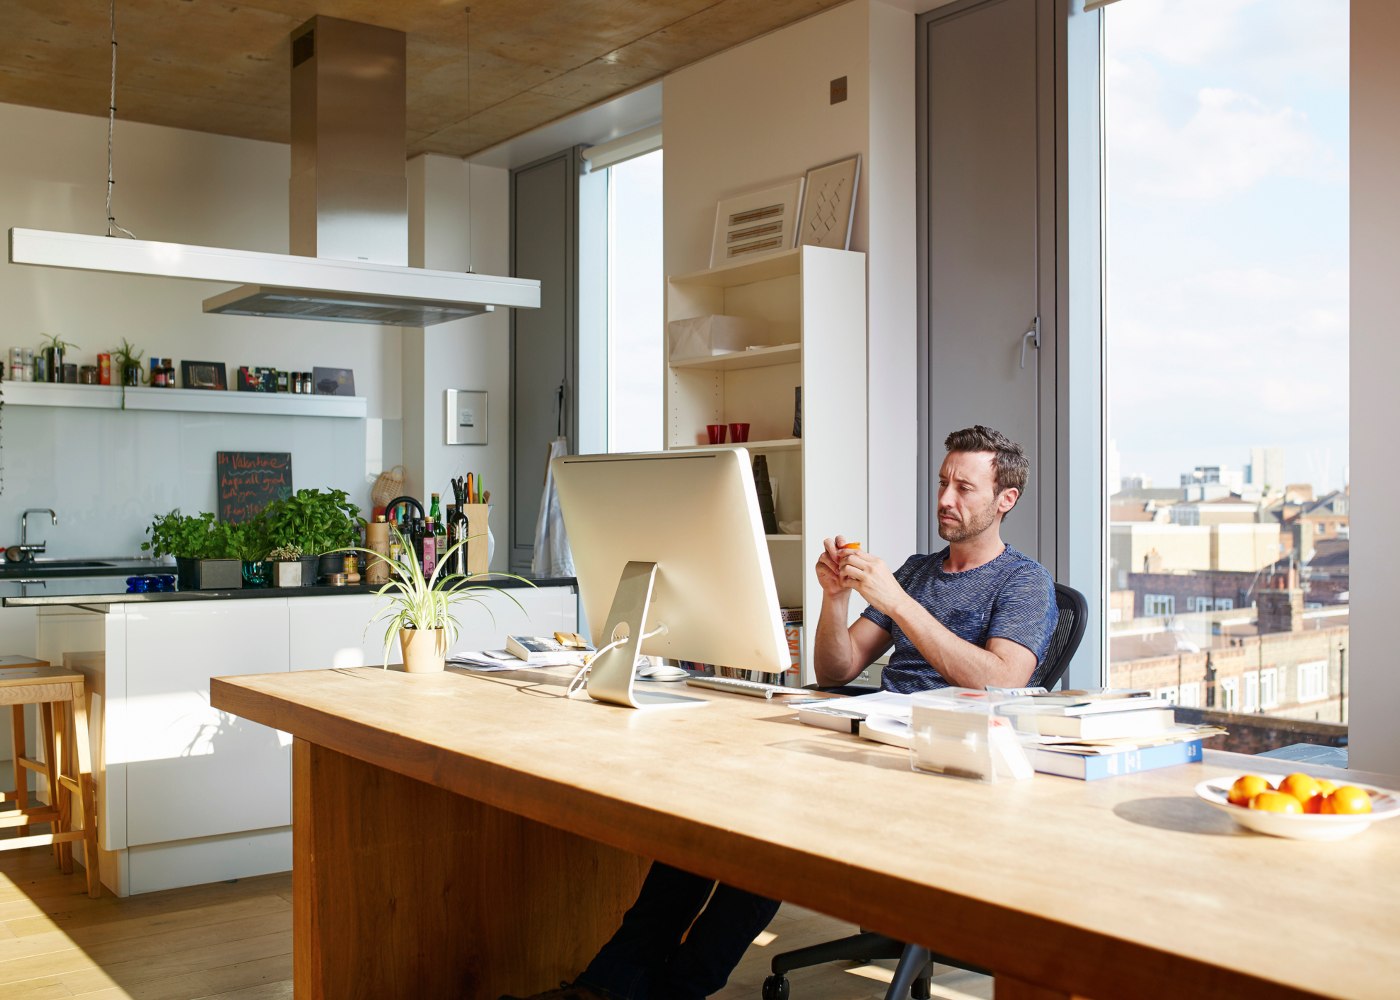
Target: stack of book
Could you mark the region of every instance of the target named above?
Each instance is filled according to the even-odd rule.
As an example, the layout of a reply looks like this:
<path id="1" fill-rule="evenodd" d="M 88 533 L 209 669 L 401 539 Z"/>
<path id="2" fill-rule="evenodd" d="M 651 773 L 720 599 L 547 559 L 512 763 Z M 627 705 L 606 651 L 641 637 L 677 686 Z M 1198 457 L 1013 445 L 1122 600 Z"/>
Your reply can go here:
<path id="1" fill-rule="evenodd" d="M 1035 771 L 1090 780 L 1202 760 L 1202 740 L 1225 732 L 1215 727 L 1177 725 L 1171 703 L 1145 690 L 1063 691 L 1040 695 L 1030 695 L 1000 706 L 1000 712 L 1012 719 Z"/>

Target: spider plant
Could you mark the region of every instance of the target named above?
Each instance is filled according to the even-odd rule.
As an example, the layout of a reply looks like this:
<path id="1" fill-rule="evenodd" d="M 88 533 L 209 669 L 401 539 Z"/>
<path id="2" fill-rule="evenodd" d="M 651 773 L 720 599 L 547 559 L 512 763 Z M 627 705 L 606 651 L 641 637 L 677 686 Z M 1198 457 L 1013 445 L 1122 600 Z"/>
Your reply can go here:
<path id="1" fill-rule="evenodd" d="M 388 599 L 366 626 L 376 621 L 386 622 L 382 665 L 386 667 L 395 637 L 403 630 L 443 629 L 446 633 L 443 649 L 450 648 L 460 633 L 460 624 L 454 612 L 457 606 L 467 603 L 480 603 L 487 592 L 501 592 L 523 612 L 523 605 L 510 593 L 484 583 L 472 582 L 479 578 L 445 572 L 449 556 L 472 539 L 461 539 L 441 553 L 433 572 L 425 575 L 412 543 L 395 526 L 391 529 L 402 554 L 396 561 L 370 549 L 351 547 L 339 550 L 361 552 L 368 559 L 375 559 L 389 564 L 389 579 L 374 592 Z M 490 577 L 515 579 L 532 586 L 531 582 L 513 574 L 481 574 Z M 488 605 L 487 613 L 495 620 Z"/>

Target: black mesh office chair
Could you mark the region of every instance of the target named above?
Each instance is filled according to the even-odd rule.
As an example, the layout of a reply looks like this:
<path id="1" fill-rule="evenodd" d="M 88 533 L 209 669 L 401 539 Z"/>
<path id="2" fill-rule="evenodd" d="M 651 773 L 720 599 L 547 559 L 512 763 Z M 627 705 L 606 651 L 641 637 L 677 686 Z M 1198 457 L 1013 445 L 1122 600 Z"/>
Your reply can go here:
<path id="1" fill-rule="evenodd" d="M 899 1000 L 911 996 L 917 1000 L 927 1000 L 930 996 L 931 967 L 936 962 L 985 974 L 989 971 L 936 954 L 923 946 L 907 944 L 881 934 L 863 931 L 854 935 L 777 955 L 772 960 L 771 971 L 762 988 L 762 1000 L 788 1000 L 791 988 L 785 975 L 792 970 L 835 961 L 867 961 L 898 958 L 899 962 L 884 1000 Z M 1082 639 L 1086 627 L 1087 605 L 1084 595 L 1069 586 L 1056 583 L 1055 588 L 1059 618 L 1036 683 L 1048 689 L 1059 683 Z M 861 689 L 848 687 L 834 690 L 861 694 Z"/>

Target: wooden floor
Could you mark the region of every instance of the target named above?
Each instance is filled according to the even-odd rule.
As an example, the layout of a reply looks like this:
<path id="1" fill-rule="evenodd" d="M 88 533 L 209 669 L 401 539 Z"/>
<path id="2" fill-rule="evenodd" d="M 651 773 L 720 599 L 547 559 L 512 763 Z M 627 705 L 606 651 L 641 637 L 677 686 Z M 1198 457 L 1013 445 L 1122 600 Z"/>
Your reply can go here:
<path id="1" fill-rule="evenodd" d="M 196 1000 L 280 1000 L 292 997 L 290 874 L 283 874 L 142 895 L 120 900 L 106 893 L 99 901 L 87 897 L 80 867 L 69 876 L 61 875 L 47 847 L 0 853 L 0 996 L 7 1000 L 53 1000 L 78 996 L 94 1000 Z M 716 997 L 722 1000 L 758 1000 L 773 953 L 851 933 L 851 925 L 786 905 Z M 893 963 L 860 968 L 849 963 L 798 971 L 790 976 L 793 1000 L 863 1000 L 883 997 Z M 954 999 L 991 997 L 991 980 L 954 970 L 940 970 L 933 996 Z"/>

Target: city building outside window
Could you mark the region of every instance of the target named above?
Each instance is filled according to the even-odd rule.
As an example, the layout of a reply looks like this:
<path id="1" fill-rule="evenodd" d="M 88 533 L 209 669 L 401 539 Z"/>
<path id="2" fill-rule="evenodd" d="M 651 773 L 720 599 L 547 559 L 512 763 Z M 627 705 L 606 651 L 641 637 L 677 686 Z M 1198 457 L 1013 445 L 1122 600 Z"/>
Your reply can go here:
<path id="1" fill-rule="evenodd" d="M 1328 697 L 1328 663 L 1324 660 L 1301 663 L 1297 667 L 1297 698 L 1299 702 L 1312 702 Z"/>
<path id="2" fill-rule="evenodd" d="M 1329 722 L 1345 737 L 1349 595 L 1348 342 L 1349 0 L 1133 0 L 1102 7 L 1104 76 L 1105 298 L 1109 607 L 1118 612 L 1108 624 L 1109 686 L 1178 689 L 1178 706 L 1270 715 L 1269 738 L 1299 743 L 1276 718 Z"/>

